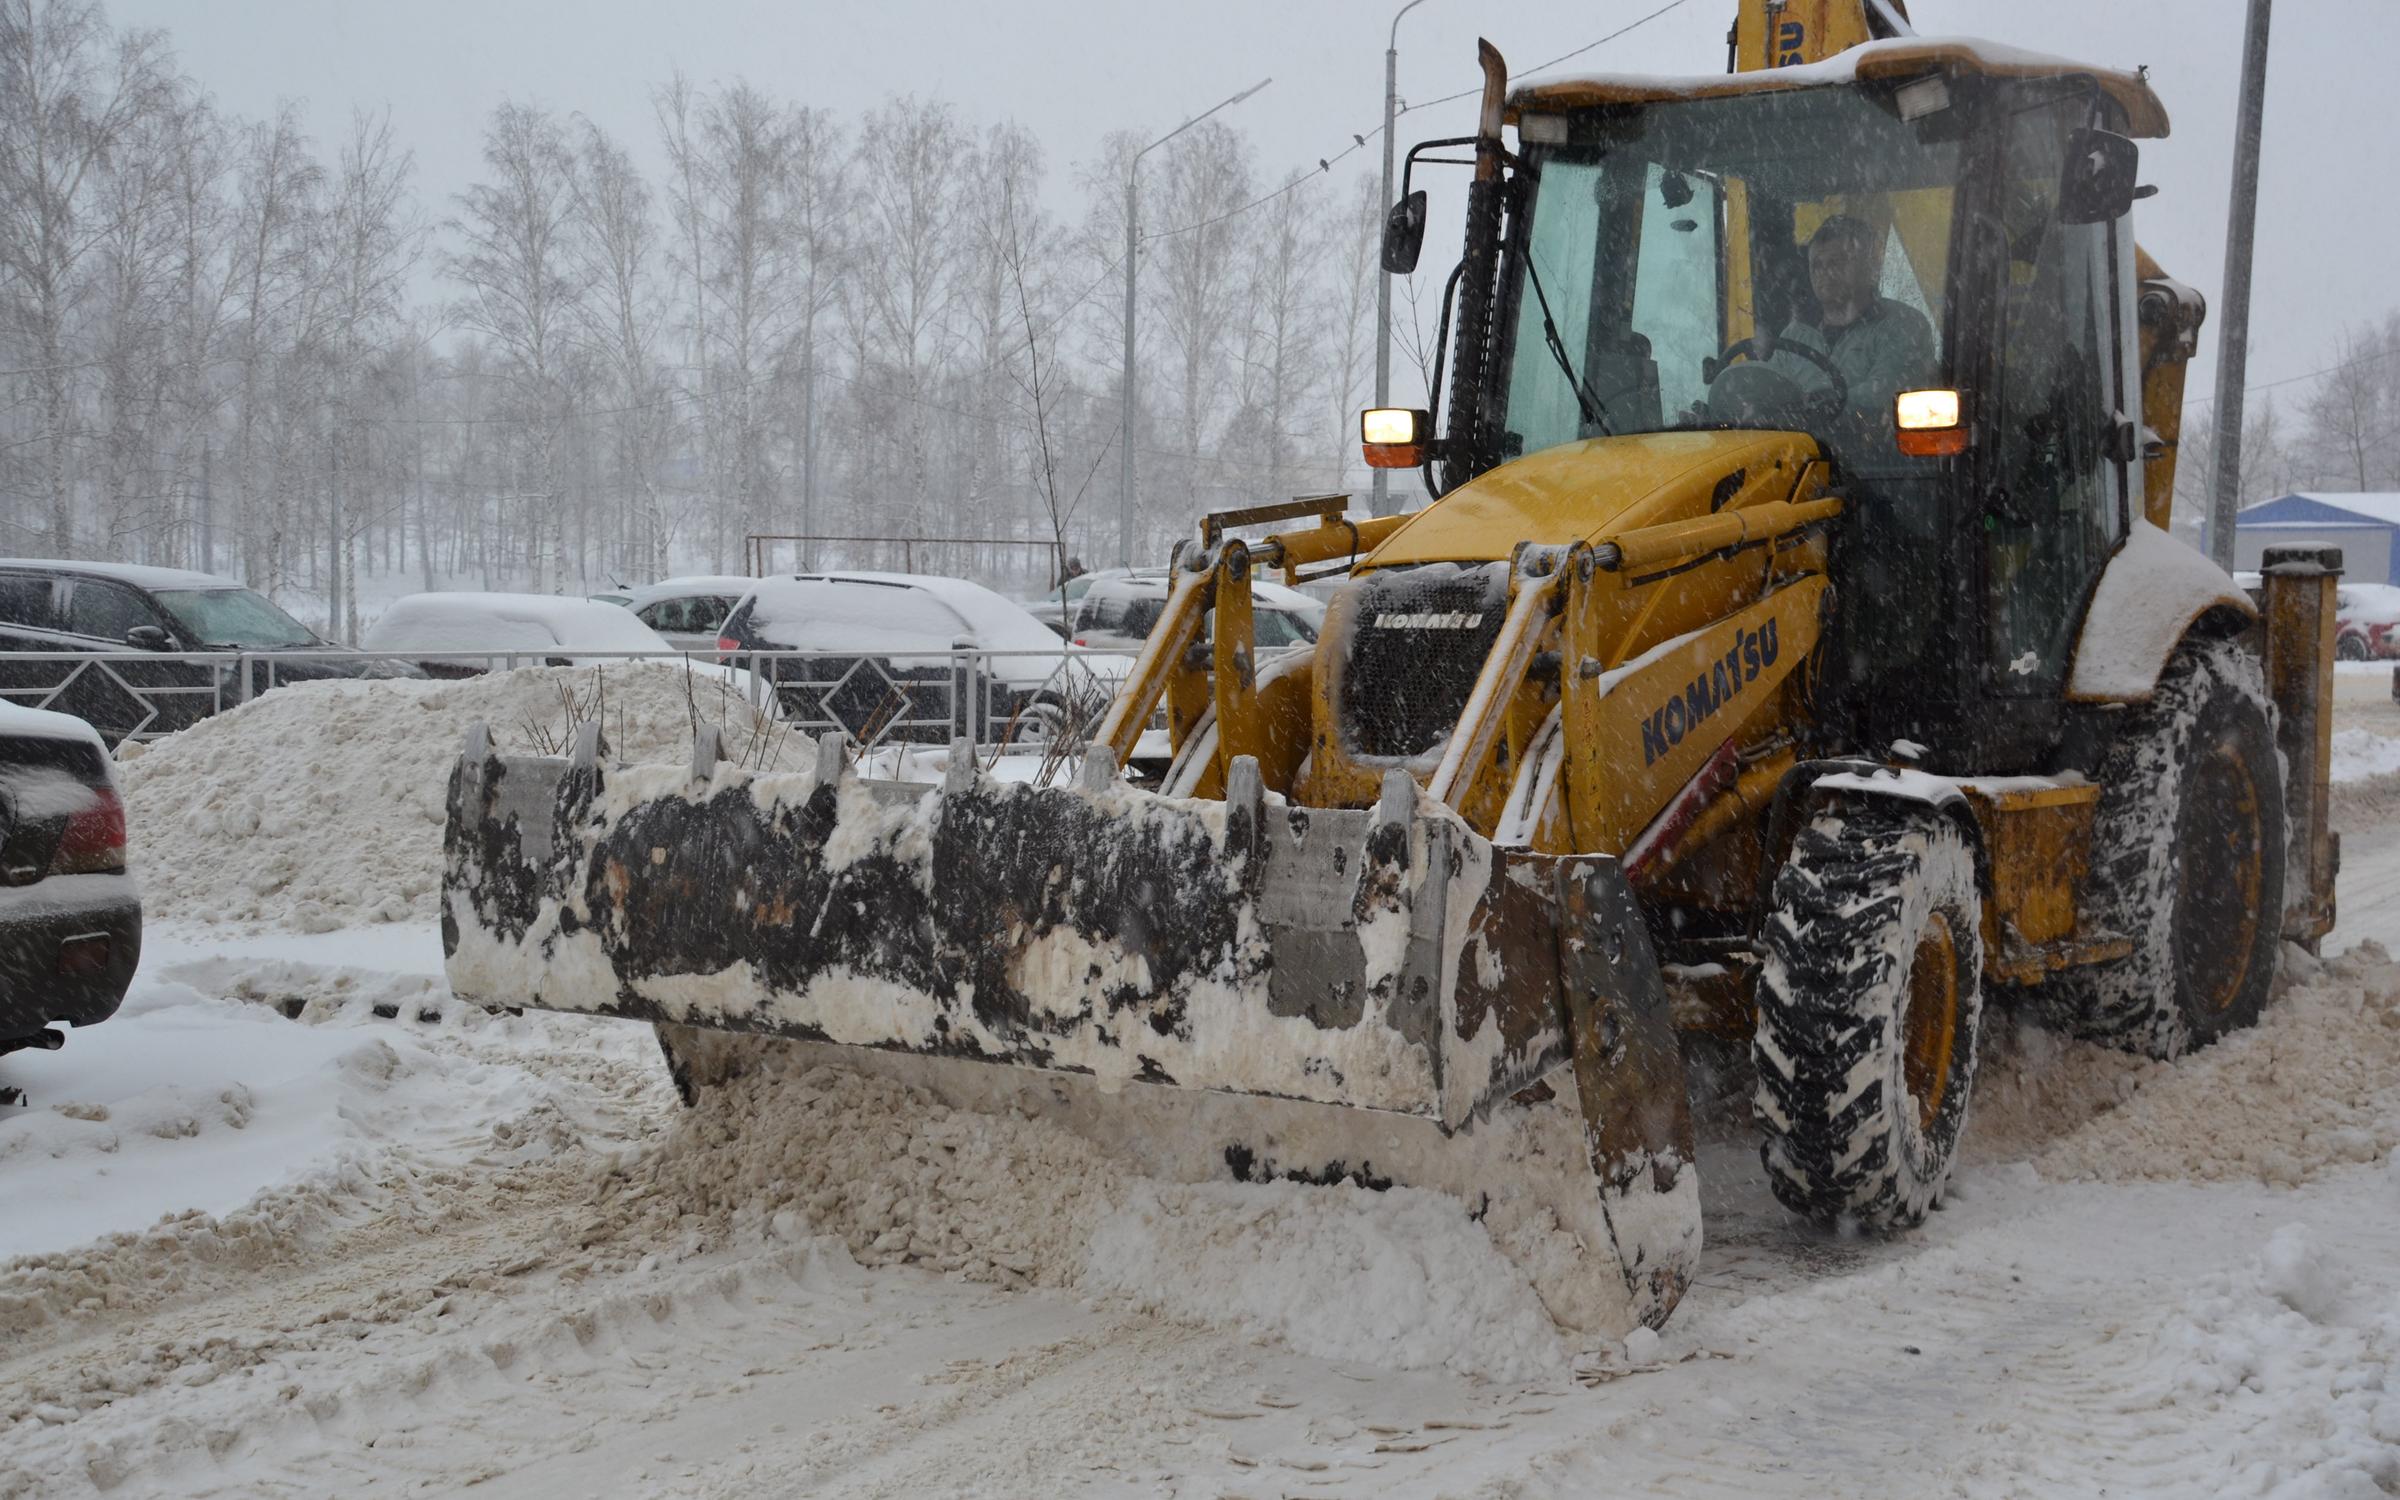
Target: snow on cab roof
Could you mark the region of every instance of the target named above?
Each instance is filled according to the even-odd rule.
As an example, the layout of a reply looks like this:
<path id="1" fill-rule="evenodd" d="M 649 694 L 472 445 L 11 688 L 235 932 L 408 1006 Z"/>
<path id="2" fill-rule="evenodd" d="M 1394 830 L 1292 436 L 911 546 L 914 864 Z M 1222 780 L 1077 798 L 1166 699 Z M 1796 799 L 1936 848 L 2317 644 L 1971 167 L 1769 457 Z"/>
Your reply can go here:
<path id="1" fill-rule="evenodd" d="M 63 713 L 31 708 L 0 699 L 0 736 L 34 739 L 80 741 L 99 746 L 104 744 L 95 729 L 85 721 Z"/>
<path id="2" fill-rule="evenodd" d="M 1974 38 L 1921 36 L 1869 42 L 1813 64 L 1731 74 L 1684 75 L 1568 74 L 1539 77 L 1513 90 L 1507 99 L 1510 120 L 1526 112 L 1579 109 L 1608 104 L 1719 97 L 1880 80 L 1903 79 L 1938 70 L 2002 77 L 2089 76 L 2125 109 L 2131 136 L 2164 138 L 2170 130 L 2166 109 L 2141 74 L 2105 68 Z"/>
<path id="3" fill-rule="evenodd" d="M 234 580 L 198 571 L 102 561 L 23 558 L 0 558 L 0 569 L 28 569 L 106 578 L 153 590 L 227 589 L 244 587 Z"/>

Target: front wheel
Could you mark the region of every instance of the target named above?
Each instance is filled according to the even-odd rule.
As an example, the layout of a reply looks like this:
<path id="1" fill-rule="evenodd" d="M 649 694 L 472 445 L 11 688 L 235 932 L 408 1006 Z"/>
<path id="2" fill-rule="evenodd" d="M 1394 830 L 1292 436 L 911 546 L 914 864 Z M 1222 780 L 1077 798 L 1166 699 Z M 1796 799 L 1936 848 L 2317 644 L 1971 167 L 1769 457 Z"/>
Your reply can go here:
<path id="1" fill-rule="evenodd" d="M 1981 899 L 1972 848 L 1960 825 L 1931 809 L 1867 804 L 1830 805 L 1803 828 L 1775 882 L 1765 925 L 1753 1051 L 1757 1077 L 1755 1106 L 1765 1134 L 1761 1152 L 1771 1187 L 1787 1208 L 1821 1222 L 1882 1229 L 1915 1226 L 1940 1199 L 1963 1127 L 1978 1051 L 1982 1010 Z"/>

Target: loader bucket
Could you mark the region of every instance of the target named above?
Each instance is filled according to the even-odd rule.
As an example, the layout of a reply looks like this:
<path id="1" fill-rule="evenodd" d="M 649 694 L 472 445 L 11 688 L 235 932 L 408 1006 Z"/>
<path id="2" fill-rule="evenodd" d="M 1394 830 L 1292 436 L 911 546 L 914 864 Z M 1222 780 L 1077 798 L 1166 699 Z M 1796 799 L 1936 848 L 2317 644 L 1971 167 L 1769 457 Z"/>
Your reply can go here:
<path id="1" fill-rule="evenodd" d="M 1699 1250 L 1699 1215 L 1683 1069 L 1644 925 L 1616 862 L 1494 847 L 1394 772 L 1373 810 L 1291 808 L 1262 794 L 1254 764 L 1237 761 L 1225 801 L 1165 799 L 1117 781 L 1103 754 L 1073 788 L 994 781 L 958 752 L 941 786 L 860 779 L 837 737 L 818 746 L 813 770 L 767 775 L 717 763 L 707 730 L 692 766 L 606 767 L 589 728 L 571 758 L 498 756 L 478 725 L 448 787 L 443 932 L 450 985 L 461 998 L 1090 1074 L 1104 1089 L 1137 1082 L 1395 1112 L 1455 1133 L 1564 1064 L 1572 1067 L 1601 1208 L 1635 1319 L 1656 1325 L 1680 1297 Z"/>

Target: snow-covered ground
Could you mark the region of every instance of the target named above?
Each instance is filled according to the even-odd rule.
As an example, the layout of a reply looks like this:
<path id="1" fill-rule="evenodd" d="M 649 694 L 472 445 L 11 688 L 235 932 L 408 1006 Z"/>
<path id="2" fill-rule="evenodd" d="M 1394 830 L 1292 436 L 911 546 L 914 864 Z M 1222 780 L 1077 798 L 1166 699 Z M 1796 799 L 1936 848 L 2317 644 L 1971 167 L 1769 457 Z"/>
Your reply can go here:
<path id="1" fill-rule="evenodd" d="M 2325 963 L 2297 957 L 2264 1027 L 2169 1068 L 2004 1025 L 1992 1041 L 1952 1199 L 1920 1234 L 1844 1240 L 1798 1226 L 1772 1204 L 1741 1121 L 1717 1117 L 1702 1162 L 1709 1242 L 1699 1281 L 1663 1336 L 1623 1345 L 1559 1333 L 1486 1217 L 1426 1192 L 1151 1182 L 1037 1118 L 953 1111 L 890 1077 L 799 1067 L 750 1100 L 681 1111 L 645 1027 L 551 1015 L 487 1016 L 448 999 L 424 891 L 392 875 L 428 849 L 419 761 L 334 684 L 306 772 L 384 824 L 302 826 L 231 799 L 255 749 L 223 729 L 158 746 L 126 769 L 136 851 L 165 912 L 125 1011 L 56 1052 L 0 1059 L 32 1104 L 0 1119 L 0 1499 L 87 1495 L 869 1496 L 874 1495 L 2382 1495 L 2400 1482 L 2400 965 L 2400 776 L 2377 773 L 2400 708 L 2344 678 L 2343 923 Z M 467 708 L 529 735 L 505 715 L 447 694 L 413 706 L 446 760 Z M 627 733 L 673 742 L 675 706 L 626 696 Z"/>

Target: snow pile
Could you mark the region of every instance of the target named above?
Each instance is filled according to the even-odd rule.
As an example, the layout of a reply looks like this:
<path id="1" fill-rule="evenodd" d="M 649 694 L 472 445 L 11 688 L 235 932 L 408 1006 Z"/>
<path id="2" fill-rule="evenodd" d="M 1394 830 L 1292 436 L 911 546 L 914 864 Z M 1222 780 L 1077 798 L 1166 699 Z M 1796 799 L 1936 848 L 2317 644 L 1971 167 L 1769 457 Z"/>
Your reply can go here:
<path id="1" fill-rule="evenodd" d="M 0 1176 L 43 1213 L 8 1216 L 0 1241 L 0 1343 L 63 1321 L 144 1308 L 341 1252 L 352 1255 L 540 1203 L 580 1201 L 599 1162 L 651 1130 L 669 1105 L 654 1051 L 641 1031 L 540 1014 L 510 1019 L 451 1004 L 433 1025 L 389 1026 L 370 1003 L 343 1003 L 358 975 L 285 964 L 260 977 L 300 1010 L 297 1024 L 263 1005 L 212 997 L 177 982 L 147 979 L 119 1016 L 33 1077 L 35 1107 L 0 1116 Z"/>
<path id="2" fill-rule="evenodd" d="M 2182 1395 L 2209 1414 L 2195 1429 L 2206 1434 L 2206 1447 L 2231 1458 L 2232 1468 L 2212 1475 L 2213 1493 L 2289 1496 L 2390 1494 L 2400 1489 L 2400 1388 L 2388 1376 L 2400 1352 L 2400 1306 L 2387 1294 L 2355 1293 L 2353 1276 L 2304 1226 L 2287 1225 L 2272 1235 L 2253 1273 L 2214 1276 L 2163 1333 L 2161 1355 L 2173 1366 Z"/>
<path id="3" fill-rule="evenodd" d="M 2338 783 L 2363 781 L 2400 772 L 2400 737 L 2386 735 L 2362 727 L 2336 729 L 2331 738 L 2330 780 Z"/>
<path id="4" fill-rule="evenodd" d="M 1513 1379 L 1562 1372 L 1567 1352 L 1531 1284 L 1458 1199 L 1439 1193 L 1223 1182 L 1192 1184 L 1156 1182 L 1057 1123 L 999 1111 L 957 1109 L 902 1080 L 812 1061 L 810 1048 L 781 1048 L 747 1077 L 708 1091 L 658 1151 L 604 1189 L 598 1211 L 618 1243 L 645 1244 L 695 1213 L 733 1233 L 834 1236 L 865 1266 L 910 1264 L 972 1280 L 1083 1289 L 1182 1320 L 1278 1338 L 1302 1353 Z"/>
<path id="5" fill-rule="evenodd" d="M 1993 1048 L 1977 1081 L 1969 1139 L 1978 1156 L 2025 1154 L 2047 1178 L 2118 1182 L 2139 1180 L 2252 1181 L 2295 1186 L 2339 1167 L 2384 1159 L 2400 1144 L 2400 971 L 2377 945 L 2365 944 L 2338 958 L 2322 962 L 2287 948 L 2286 985 L 2255 1027 L 2166 1064 L 2029 1029 Z"/>
<path id="6" fill-rule="evenodd" d="M 433 922 L 437 914 L 447 779 L 470 723 L 483 719 L 504 752 L 564 751 L 577 716 L 601 719 L 612 757 L 628 761 L 688 760 L 695 721 L 722 726 L 727 755 L 740 755 L 760 731 L 760 718 L 721 677 L 671 664 L 631 663 L 604 668 L 519 670 L 454 681 L 334 681 L 293 684 L 130 755 L 121 772 L 133 859 L 150 920 L 255 924 L 321 931 L 379 921 Z"/>

